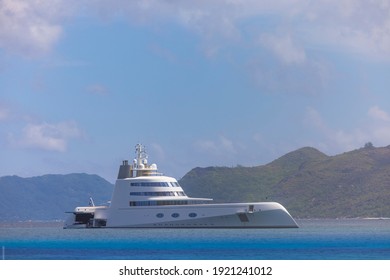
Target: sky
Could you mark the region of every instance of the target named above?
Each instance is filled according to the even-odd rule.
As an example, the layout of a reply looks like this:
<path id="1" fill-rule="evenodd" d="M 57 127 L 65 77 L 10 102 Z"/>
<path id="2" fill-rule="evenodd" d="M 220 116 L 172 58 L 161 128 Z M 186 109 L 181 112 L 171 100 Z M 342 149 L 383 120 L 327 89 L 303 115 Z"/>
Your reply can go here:
<path id="1" fill-rule="evenodd" d="M 121 160 L 134 158 L 134 148 L 137 143 L 145 144 L 150 163 L 156 163 L 163 174 L 180 178 L 193 168 L 212 166 L 255 166 L 265 164 L 287 153 L 305 146 L 314 147 L 328 155 L 334 155 L 363 147 L 369 141 L 376 147 L 390 145 L 390 0 L 282 0 L 278 1 L 232 0 L 185 1 L 165 0 L 126 1 L 120 0 L 0 0 L 0 176 L 15 175 L 26 177 L 48 174 L 86 173 L 99 175 L 114 183 Z"/>

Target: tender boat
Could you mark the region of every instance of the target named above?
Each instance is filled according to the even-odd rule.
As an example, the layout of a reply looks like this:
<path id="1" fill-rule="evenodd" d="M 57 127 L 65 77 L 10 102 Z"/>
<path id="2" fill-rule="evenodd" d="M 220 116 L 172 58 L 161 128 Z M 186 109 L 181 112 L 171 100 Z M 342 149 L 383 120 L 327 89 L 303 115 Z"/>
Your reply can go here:
<path id="1" fill-rule="evenodd" d="M 91 198 L 89 205 L 77 207 L 70 214 L 64 225 L 64 228 L 298 228 L 297 224 L 290 214 L 281 204 L 274 202 L 222 203 L 211 203 L 212 199 L 206 198 L 193 198 L 187 196 L 176 179 L 159 173 L 156 164 L 148 164 L 146 151 L 143 145 L 136 144 L 136 157 L 131 165 L 126 159 L 120 167 L 110 204 L 106 206 L 95 206 Z"/>

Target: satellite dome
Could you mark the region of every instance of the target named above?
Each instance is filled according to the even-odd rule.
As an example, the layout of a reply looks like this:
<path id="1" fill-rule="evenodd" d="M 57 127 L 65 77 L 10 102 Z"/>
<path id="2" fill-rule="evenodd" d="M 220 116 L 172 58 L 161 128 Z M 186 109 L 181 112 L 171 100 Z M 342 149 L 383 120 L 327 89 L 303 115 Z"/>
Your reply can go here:
<path id="1" fill-rule="evenodd" d="M 153 169 L 157 170 L 157 166 L 154 162 L 150 167 L 152 169 Z"/>

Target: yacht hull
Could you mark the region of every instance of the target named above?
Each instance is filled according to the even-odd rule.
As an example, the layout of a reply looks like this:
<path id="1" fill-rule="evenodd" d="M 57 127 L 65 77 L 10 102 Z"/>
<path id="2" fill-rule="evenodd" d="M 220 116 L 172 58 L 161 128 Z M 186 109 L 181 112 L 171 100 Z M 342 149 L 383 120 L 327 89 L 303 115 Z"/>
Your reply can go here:
<path id="1" fill-rule="evenodd" d="M 85 213 L 94 213 L 90 220 L 83 227 L 130 228 L 296 228 L 299 226 L 283 206 L 278 203 L 272 202 L 259 202 L 257 203 L 237 203 L 172 206 L 148 207 L 136 207 L 119 209 L 101 208 L 93 211 L 92 207 L 84 207 Z M 80 228 L 80 223 L 75 221 L 76 216 L 82 214 L 82 210 L 74 213 L 66 223 L 64 228 Z"/>

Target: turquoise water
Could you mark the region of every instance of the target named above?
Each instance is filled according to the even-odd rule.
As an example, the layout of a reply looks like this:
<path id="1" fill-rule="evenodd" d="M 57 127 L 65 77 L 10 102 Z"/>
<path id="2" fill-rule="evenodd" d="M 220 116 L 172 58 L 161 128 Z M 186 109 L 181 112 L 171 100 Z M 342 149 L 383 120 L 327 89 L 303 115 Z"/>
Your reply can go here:
<path id="1" fill-rule="evenodd" d="M 41 259 L 74 260 L 84 259 L 89 260 L 101 259 L 106 260 L 127 259 L 134 260 L 138 259 L 147 260 L 155 259 L 192 260 L 196 259 L 207 260 L 213 259 L 220 260 L 228 259 L 309 260 L 341 260 L 348 259 L 353 260 L 390 259 L 390 219 L 346 219 L 344 220 L 297 220 L 301 228 L 295 229 L 80 229 L 66 230 L 62 229 L 62 223 L 26 223 L 0 224 L 0 246 L 3 259 L 20 259 L 37 260 Z"/>

